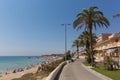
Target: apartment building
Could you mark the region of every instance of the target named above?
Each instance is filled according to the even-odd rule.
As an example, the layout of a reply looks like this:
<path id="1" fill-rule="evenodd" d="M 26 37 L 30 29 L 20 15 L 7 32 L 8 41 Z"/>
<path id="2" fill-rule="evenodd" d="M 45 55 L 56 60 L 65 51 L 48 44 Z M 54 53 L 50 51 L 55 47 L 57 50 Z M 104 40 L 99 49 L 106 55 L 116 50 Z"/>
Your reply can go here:
<path id="1" fill-rule="evenodd" d="M 99 35 L 97 40 L 97 44 L 95 46 L 95 50 L 99 51 L 98 52 L 96 55 L 96 58 L 101 61 L 103 61 L 105 56 L 109 56 L 113 58 L 114 59 L 115 59 L 119 60 L 120 52 L 120 33 L 110 34 L 104 34 L 106 33 Z"/>
<path id="2" fill-rule="evenodd" d="M 99 35 L 97 39 L 97 41 L 98 43 L 103 41 L 107 40 L 110 35 L 113 35 L 110 33 L 103 33 Z"/>

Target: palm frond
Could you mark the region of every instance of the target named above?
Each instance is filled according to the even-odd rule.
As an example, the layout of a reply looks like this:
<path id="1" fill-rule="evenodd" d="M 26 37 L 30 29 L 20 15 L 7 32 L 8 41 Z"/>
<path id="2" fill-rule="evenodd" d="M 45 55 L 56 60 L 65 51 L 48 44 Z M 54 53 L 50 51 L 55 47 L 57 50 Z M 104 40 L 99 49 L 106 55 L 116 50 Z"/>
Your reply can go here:
<path id="1" fill-rule="evenodd" d="M 96 26 L 96 25 L 97 24 L 93 23 L 95 31 L 97 29 Z"/>
<path id="2" fill-rule="evenodd" d="M 94 9 L 98 9 L 98 7 L 96 6 L 92 6 L 88 9 L 93 11 Z"/>
<path id="3" fill-rule="evenodd" d="M 96 15 L 100 16 L 103 16 L 104 15 L 103 12 L 99 11 L 95 11 L 93 14 L 93 16 L 98 16 Z"/>
<path id="4" fill-rule="evenodd" d="M 76 17 L 79 17 L 83 15 L 83 13 L 78 13 Z"/>
<path id="5" fill-rule="evenodd" d="M 77 18 L 73 23 L 73 26 L 75 30 L 76 28 L 76 27 L 82 24 L 84 19 L 81 17 Z"/>
<path id="6" fill-rule="evenodd" d="M 103 15 L 101 18 L 100 16 L 100 20 L 104 22 L 104 24 L 107 24 L 105 25 L 110 26 L 110 24 L 108 20 L 107 21 L 107 17 L 106 19 Z"/>
<path id="7" fill-rule="evenodd" d="M 116 13 L 118 14 L 113 15 L 113 18 L 120 17 L 120 13 Z"/>
<path id="8" fill-rule="evenodd" d="M 81 23 L 76 29 L 77 31 L 83 27 L 84 25 L 84 23 Z"/>
<path id="9" fill-rule="evenodd" d="M 96 31 L 97 24 L 99 27 L 104 27 L 104 25 L 107 29 L 109 25 L 110 27 L 110 24 L 106 17 L 105 18 L 103 12 L 96 10 L 94 10 L 99 8 L 97 6 L 93 6 L 91 7 L 88 9 L 84 8 L 81 13 L 80 12 L 77 16 L 77 18 L 73 23 L 73 27 L 78 30 L 82 28 L 84 25 L 85 29 L 85 30 L 89 30 L 91 28 L 92 30 L 93 26 Z"/>

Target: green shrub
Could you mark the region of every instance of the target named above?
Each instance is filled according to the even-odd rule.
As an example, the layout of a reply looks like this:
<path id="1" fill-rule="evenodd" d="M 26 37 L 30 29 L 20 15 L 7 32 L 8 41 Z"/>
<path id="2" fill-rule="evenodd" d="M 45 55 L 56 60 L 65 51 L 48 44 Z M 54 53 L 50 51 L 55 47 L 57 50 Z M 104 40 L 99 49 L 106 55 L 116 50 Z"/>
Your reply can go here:
<path id="1" fill-rule="evenodd" d="M 70 60 L 72 57 L 72 56 L 70 51 L 69 50 L 66 54 L 66 60 Z"/>
<path id="2" fill-rule="evenodd" d="M 105 69 L 110 70 L 118 69 L 119 67 L 119 66 L 118 62 L 113 60 L 113 59 L 109 57 L 105 57 L 104 65 Z"/>

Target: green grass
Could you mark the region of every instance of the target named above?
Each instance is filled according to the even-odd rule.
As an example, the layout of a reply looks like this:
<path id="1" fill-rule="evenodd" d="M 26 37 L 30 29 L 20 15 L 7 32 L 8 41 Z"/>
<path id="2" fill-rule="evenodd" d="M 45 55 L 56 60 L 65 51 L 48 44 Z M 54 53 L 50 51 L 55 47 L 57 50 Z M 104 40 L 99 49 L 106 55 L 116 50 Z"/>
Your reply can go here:
<path id="1" fill-rule="evenodd" d="M 97 67 L 92 69 L 104 75 L 109 77 L 114 80 L 120 80 L 120 70 L 116 70 L 108 71 L 110 70 L 105 70 L 102 64 L 97 64 Z"/>
<path id="2" fill-rule="evenodd" d="M 82 63 L 85 64 L 83 65 L 90 66 L 90 64 L 86 61 Z"/>
<path id="3" fill-rule="evenodd" d="M 103 65 L 99 63 L 97 65 L 96 63 L 96 68 L 91 68 L 94 70 L 110 78 L 114 80 L 120 80 L 120 70 L 116 70 L 108 71 L 110 70 L 105 70 Z M 86 62 L 83 62 L 84 65 L 89 66 L 91 65 Z"/>

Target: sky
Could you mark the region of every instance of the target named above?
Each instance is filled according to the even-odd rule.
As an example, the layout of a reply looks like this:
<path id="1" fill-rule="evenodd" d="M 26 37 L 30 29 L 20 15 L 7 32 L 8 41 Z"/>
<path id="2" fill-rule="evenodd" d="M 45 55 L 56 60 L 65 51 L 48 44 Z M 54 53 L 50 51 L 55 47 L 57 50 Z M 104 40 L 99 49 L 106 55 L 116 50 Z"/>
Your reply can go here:
<path id="1" fill-rule="evenodd" d="M 88 8 L 91 6 L 98 6 L 99 10 L 103 12 L 104 16 L 108 18 L 110 22 L 110 26 L 108 29 L 104 28 L 100 28 L 97 26 L 98 27 L 96 31 L 94 29 L 93 33 L 94 32 L 98 35 L 101 33 L 115 33 L 119 32 L 120 28 L 120 18 L 113 18 L 112 16 L 115 14 L 120 12 L 120 0 L 72 0 L 0 0 L 0 56 L 24 56 L 29 55 L 29 56 L 46 54 L 63 53 L 64 53 L 64 36 L 65 38 L 64 30 L 64 26 L 61 26 L 61 24 L 71 24 L 70 26 L 67 26 L 67 48 L 71 50 L 73 50 L 71 46 L 73 42 L 77 37 L 83 30 L 82 29 L 77 31 L 73 28 L 72 24 L 76 17 L 77 14 L 82 11 L 83 8 Z"/>

